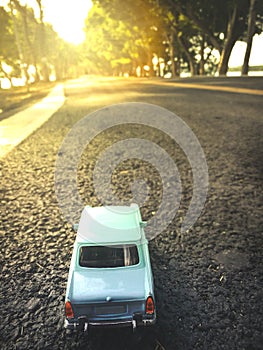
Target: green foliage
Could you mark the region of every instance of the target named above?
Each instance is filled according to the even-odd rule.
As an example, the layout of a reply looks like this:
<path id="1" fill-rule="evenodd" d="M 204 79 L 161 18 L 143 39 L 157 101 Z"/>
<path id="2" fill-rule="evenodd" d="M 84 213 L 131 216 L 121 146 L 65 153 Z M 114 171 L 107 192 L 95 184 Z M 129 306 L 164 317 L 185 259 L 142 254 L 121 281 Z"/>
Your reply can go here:
<path id="1" fill-rule="evenodd" d="M 106 25 L 108 34 L 116 30 L 109 20 L 123 23 L 134 39 L 132 42 L 127 39 L 124 52 L 124 45 L 120 45 L 122 54 L 126 53 L 133 60 L 150 62 L 153 54 L 171 61 L 173 66 L 175 61 L 189 64 L 192 74 L 215 71 L 218 62 L 214 55 L 215 49 L 220 53 L 219 71 L 222 75 L 226 73 L 228 60 L 232 49 L 236 41 L 244 39 L 246 34 L 248 18 L 249 0 L 186 0 L 125 0 L 97 0 L 95 5 L 96 10 L 104 11 L 102 17 L 107 18 L 106 24 L 101 17 L 99 22 L 92 16 L 88 19 L 93 21 L 94 36 L 97 27 Z M 257 1 L 256 12 L 257 10 L 255 33 L 262 32 L 263 2 Z M 105 55 L 105 60 L 109 63 L 112 57 Z M 101 42 L 107 42 L 106 38 L 99 37 Z M 100 60 L 102 67 L 107 65 Z"/>
<path id="2" fill-rule="evenodd" d="M 135 74 L 138 65 L 145 74 L 158 74 L 161 64 L 153 65 L 152 59 L 158 57 L 164 66 L 163 73 L 169 71 L 174 75 L 180 75 L 180 67 L 187 67 L 192 74 L 209 74 L 214 73 L 219 65 L 218 70 L 220 74 L 226 74 L 228 67 L 228 61 L 232 48 L 237 40 L 247 40 L 248 22 L 250 0 L 124 0 L 97 0 L 88 15 L 85 23 L 86 39 L 82 46 L 76 47 L 67 43 L 58 37 L 51 26 L 43 22 L 43 12 L 41 0 L 34 0 L 39 7 L 40 18 L 36 18 L 33 9 L 27 6 L 21 0 L 9 0 L 9 7 L 0 7 L 0 57 L 1 61 L 13 67 L 12 75 L 26 75 L 27 67 L 32 66 L 36 68 L 35 79 L 41 78 L 48 81 L 51 71 L 56 71 L 57 78 L 62 79 L 84 73 L 98 73 L 118 75 L 124 73 Z M 254 31 L 252 34 L 262 32 L 263 16 L 263 1 L 256 0 L 256 11 Z M 220 56 L 220 62 L 214 55 L 216 49 Z M 150 68 L 147 72 L 143 70 L 146 65 Z M 2 72 L 9 78 L 3 68 Z"/>
<path id="3" fill-rule="evenodd" d="M 152 13 L 152 9 L 145 6 L 145 2 L 141 1 L 137 2 L 127 1 L 125 3 L 118 1 L 114 1 L 110 3 L 105 3 L 106 6 L 94 5 L 86 21 L 86 39 L 84 48 L 87 56 L 94 69 L 111 74 L 118 74 L 124 71 L 134 74 L 136 67 L 139 66 L 150 65 L 154 53 L 161 54 L 164 50 L 162 35 L 158 31 L 157 23 L 159 19 Z M 151 12 L 149 16 L 149 9 Z"/>
<path id="4" fill-rule="evenodd" d="M 17 57 L 17 50 L 15 46 L 14 45 L 14 39 L 15 41 L 12 25 L 12 21 L 11 17 L 9 13 L 5 11 L 4 7 L 1 6 L 0 9 L 0 58 L 8 63 L 10 63 L 16 59 Z"/>
<path id="5" fill-rule="evenodd" d="M 30 75 L 37 81 L 41 78 L 42 80 L 49 81 L 51 75 L 55 73 L 57 78 L 60 79 L 78 75 L 78 67 L 80 54 L 79 49 L 74 46 L 67 43 L 60 38 L 50 25 L 43 22 L 43 16 L 36 19 L 34 10 L 26 5 L 22 5 L 19 0 L 11 0 L 8 7 L 0 6 L 0 58 L 4 67 L 7 64 L 13 68 L 11 74 L 8 74 L 2 70 L 5 76 L 11 79 L 11 76 L 23 76 L 28 79 L 30 78 L 28 70 L 31 66 L 35 67 L 34 74 L 32 68 Z M 42 15 L 41 0 L 35 0 L 40 8 Z"/>

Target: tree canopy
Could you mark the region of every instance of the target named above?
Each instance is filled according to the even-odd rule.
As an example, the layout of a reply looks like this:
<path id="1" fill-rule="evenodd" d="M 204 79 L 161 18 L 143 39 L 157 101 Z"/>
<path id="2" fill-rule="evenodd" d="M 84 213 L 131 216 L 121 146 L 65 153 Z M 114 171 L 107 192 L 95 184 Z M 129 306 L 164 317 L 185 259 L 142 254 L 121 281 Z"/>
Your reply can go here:
<path id="1" fill-rule="evenodd" d="M 60 79 L 70 77 L 76 69 L 80 56 L 77 48 L 61 39 L 53 29 L 51 25 L 43 22 L 43 12 L 41 0 L 35 0 L 36 7 L 40 15 L 36 16 L 34 9 L 24 4 L 18 0 L 10 0 L 7 6 L 0 6 L 0 65 L 1 75 L 7 77 L 12 84 L 12 77 L 17 77 L 22 76 L 27 83 L 42 80 L 47 81 L 54 78 Z"/>
<path id="2" fill-rule="evenodd" d="M 124 74 L 146 76 L 144 75 L 176 76 L 185 71 L 192 75 L 215 74 L 226 75 L 228 68 L 228 63 L 231 52 L 237 40 L 247 41 L 247 48 L 242 69 L 242 74 L 247 74 L 249 69 L 249 60 L 253 36 L 263 31 L 263 2 L 258 0 L 128 0 L 94 0 L 92 9 L 87 15 L 85 26 L 86 40 L 77 47 L 62 40 L 54 30 L 51 25 L 44 22 L 44 11 L 42 5 L 42 0 L 35 0 L 35 8 L 30 8 L 24 0 L 9 0 L 6 6 L 0 6 L 0 75 L 5 77 L 12 81 L 12 76 L 23 76 L 26 82 L 42 80 L 49 80 L 53 75 L 58 79 L 64 79 L 84 73 L 94 73 L 120 75 Z"/>
<path id="3" fill-rule="evenodd" d="M 119 68 L 123 67 L 121 62 L 130 62 L 129 70 L 134 73 L 134 67 L 148 65 L 152 72 L 154 67 L 152 60 L 154 56 L 165 62 L 165 69 L 170 71 L 173 75 L 179 74 L 180 68 L 187 67 L 192 74 L 212 74 L 217 72 L 222 75 L 227 73 L 230 54 L 237 40 L 251 40 L 254 34 L 262 32 L 263 3 L 258 0 L 224 0 L 220 1 L 212 0 L 125 0 L 97 0 L 87 18 L 86 25 L 87 40 L 85 47 L 87 53 L 93 61 L 95 66 L 112 73 L 116 71 L 116 65 L 119 61 Z M 251 8 L 251 2 L 253 2 L 253 12 Z M 248 39 L 248 30 L 250 35 Z"/>

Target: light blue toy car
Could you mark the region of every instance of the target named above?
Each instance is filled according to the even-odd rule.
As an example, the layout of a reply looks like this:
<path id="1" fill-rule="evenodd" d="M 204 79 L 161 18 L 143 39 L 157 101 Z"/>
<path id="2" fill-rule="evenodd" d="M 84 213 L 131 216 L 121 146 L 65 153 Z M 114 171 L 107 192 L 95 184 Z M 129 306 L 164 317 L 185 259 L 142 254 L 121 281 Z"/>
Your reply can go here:
<path id="1" fill-rule="evenodd" d="M 148 243 L 143 229 L 147 223 L 142 221 L 139 208 L 136 203 L 129 206 L 84 207 L 79 224 L 73 226 L 77 232 L 69 273 L 65 301 L 65 329 L 78 329 L 86 331 L 93 326 L 129 326 L 134 330 L 139 326 L 145 326 L 155 324 L 156 316 L 152 274 L 148 249 Z"/>

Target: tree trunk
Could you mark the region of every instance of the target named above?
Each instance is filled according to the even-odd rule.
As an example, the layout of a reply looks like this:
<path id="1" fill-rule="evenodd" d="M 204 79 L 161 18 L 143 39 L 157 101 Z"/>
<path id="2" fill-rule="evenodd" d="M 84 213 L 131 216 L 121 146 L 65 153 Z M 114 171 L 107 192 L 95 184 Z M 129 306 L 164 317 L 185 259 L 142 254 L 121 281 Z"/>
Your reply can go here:
<path id="1" fill-rule="evenodd" d="M 44 82 L 48 82 L 50 81 L 49 76 L 50 78 L 50 68 L 48 62 L 46 58 L 42 58 L 41 63 L 41 72 L 43 79 Z"/>
<path id="2" fill-rule="evenodd" d="M 12 87 L 13 87 L 12 78 L 3 68 L 1 60 L 0 62 L 0 70 L 9 81 L 11 86 Z M 0 90 L 1 88 L 1 80 L 0 82 Z"/>
<path id="3" fill-rule="evenodd" d="M 223 49 L 221 53 L 219 67 L 218 71 L 220 76 L 221 75 L 226 75 L 226 74 L 228 70 L 228 64 L 231 52 L 237 39 L 235 33 L 235 28 L 237 21 L 238 16 L 237 3 L 235 3 L 231 18 L 228 23 L 226 37 Z"/>
<path id="4" fill-rule="evenodd" d="M 27 64 L 25 64 L 24 59 L 24 54 L 20 40 L 18 31 L 16 19 L 14 13 L 14 2 L 12 1 L 10 1 L 11 15 L 12 15 L 14 31 L 16 44 L 19 56 L 20 63 L 20 67 L 22 75 L 24 75 L 26 82 L 27 91 L 29 92 L 30 88 L 29 87 L 28 79 Z"/>
<path id="5" fill-rule="evenodd" d="M 153 77 L 154 75 L 154 73 L 152 61 L 153 54 L 149 48 L 147 50 L 147 65 L 149 68 L 148 75 L 149 77 Z M 147 71 L 146 74 L 147 76 Z"/>
<path id="6" fill-rule="evenodd" d="M 29 36 L 28 19 L 27 13 L 27 9 L 25 6 L 23 9 L 22 5 L 20 9 L 21 11 L 23 20 L 23 24 L 24 34 L 25 39 L 29 52 L 33 65 L 35 68 L 36 76 L 36 81 L 39 81 L 40 79 L 39 73 L 38 72 L 37 61 L 35 53 L 30 40 Z M 28 63 L 30 63 L 29 61 Z"/>
<path id="7" fill-rule="evenodd" d="M 27 7 L 27 5 L 21 5 L 19 1 L 17 0 L 12 0 L 10 1 L 11 5 L 11 8 L 16 8 L 21 14 L 23 22 L 23 31 L 24 37 L 26 44 L 28 53 L 29 54 L 25 55 L 25 49 L 24 52 L 24 59 L 27 63 L 27 66 L 32 63 L 35 68 L 35 77 L 36 81 L 40 81 L 40 78 L 37 65 L 37 59 L 35 51 L 30 40 L 29 34 L 28 21 L 29 15 Z M 31 16 L 31 19 L 36 22 L 35 16 Z M 43 17 L 43 12 L 42 15 Z"/>
<path id="8" fill-rule="evenodd" d="M 46 53 L 47 53 L 47 49 L 46 34 L 44 20 L 44 15 L 42 3 L 42 0 L 36 0 L 37 3 L 39 8 L 40 16 L 40 42 L 41 40 L 40 53 L 41 59 L 47 56 Z"/>
<path id="9" fill-rule="evenodd" d="M 176 72 L 175 59 L 174 42 L 174 33 L 172 32 L 169 38 L 169 51 L 171 63 L 171 69 L 172 77 L 176 77 Z"/>
<path id="10" fill-rule="evenodd" d="M 196 73 L 195 67 L 195 63 L 193 58 L 189 52 L 189 51 L 185 42 L 180 34 L 179 34 L 177 29 L 176 26 L 173 26 L 172 29 L 173 35 L 173 39 L 175 34 L 175 36 L 177 41 L 179 45 L 180 45 L 184 52 L 188 60 L 189 68 L 190 68 L 190 72 L 191 76 L 194 76 Z M 180 72 L 180 68 L 179 66 L 179 70 Z M 169 42 L 170 44 L 170 41 Z"/>
<path id="11" fill-rule="evenodd" d="M 248 17 L 248 23 L 247 42 L 247 46 L 246 50 L 243 64 L 241 73 L 242 75 L 246 75 L 248 74 L 249 66 L 249 61 L 252 45 L 253 38 L 254 34 L 256 17 L 256 12 L 255 8 L 256 0 L 250 0 L 250 5 Z"/>
<path id="12" fill-rule="evenodd" d="M 190 71 L 191 76 L 192 76 L 196 75 L 196 71 L 194 58 L 191 55 L 188 49 L 186 44 L 183 39 L 179 34 L 177 37 L 178 42 L 183 50 L 188 60 Z"/>
<path id="13" fill-rule="evenodd" d="M 219 67 L 218 71 L 219 75 L 226 75 L 228 70 L 228 64 L 231 53 L 236 41 L 235 39 L 232 39 L 228 41 L 223 50 L 221 54 L 220 60 Z"/>
<path id="14" fill-rule="evenodd" d="M 205 73 L 205 68 L 204 70 L 205 62 L 204 53 L 205 45 L 205 41 L 204 36 L 202 36 L 200 52 L 200 56 L 201 56 L 200 60 L 199 71 L 199 75 L 203 76 Z"/>

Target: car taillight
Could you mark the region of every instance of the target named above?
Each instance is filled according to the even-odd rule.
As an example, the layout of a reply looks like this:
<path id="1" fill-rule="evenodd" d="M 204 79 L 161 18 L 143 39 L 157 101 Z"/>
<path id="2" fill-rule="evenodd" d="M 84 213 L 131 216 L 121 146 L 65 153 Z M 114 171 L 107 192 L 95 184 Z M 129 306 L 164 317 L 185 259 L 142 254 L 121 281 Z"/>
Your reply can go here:
<path id="1" fill-rule="evenodd" d="M 66 317 L 69 318 L 74 318 L 74 314 L 71 303 L 68 301 L 65 303 L 65 309 Z"/>
<path id="2" fill-rule="evenodd" d="M 146 301 L 146 305 L 145 310 L 146 310 L 146 314 L 152 315 L 154 312 L 155 307 L 154 306 L 154 302 L 152 297 L 150 296 L 149 296 Z"/>

